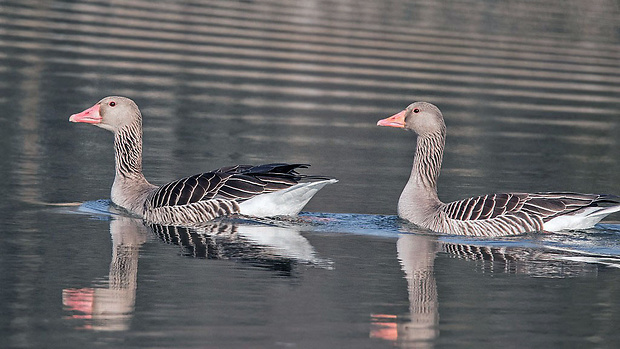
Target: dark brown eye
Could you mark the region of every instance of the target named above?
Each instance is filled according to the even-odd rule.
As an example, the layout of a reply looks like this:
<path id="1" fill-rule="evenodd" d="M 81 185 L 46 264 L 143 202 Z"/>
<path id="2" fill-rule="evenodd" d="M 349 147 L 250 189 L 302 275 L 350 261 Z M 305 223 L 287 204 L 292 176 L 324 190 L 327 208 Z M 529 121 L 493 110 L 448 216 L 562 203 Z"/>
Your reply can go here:
<path id="1" fill-rule="evenodd" d="M 111 101 L 110 103 L 109 101 L 109 106 L 112 107 L 113 107 L 117 104 L 113 101 Z"/>
<path id="2" fill-rule="evenodd" d="M 417 108 L 416 108 L 412 111 L 415 113 L 419 113 L 421 111 Z"/>

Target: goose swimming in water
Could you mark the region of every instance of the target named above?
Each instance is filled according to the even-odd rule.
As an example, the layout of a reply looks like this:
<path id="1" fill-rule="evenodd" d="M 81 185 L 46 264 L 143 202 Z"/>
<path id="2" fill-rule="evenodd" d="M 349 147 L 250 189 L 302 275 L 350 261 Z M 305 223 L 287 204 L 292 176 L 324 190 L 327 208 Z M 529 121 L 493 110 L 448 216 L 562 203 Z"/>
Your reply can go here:
<path id="1" fill-rule="evenodd" d="M 114 133 L 115 169 L 115 177 L 111 192 L 111 199 L 113 203 L 136 215 L 143 217 L 148 222 L 167 225 L 196 225 L 218 217 L 233 214 L 266 217 L 285 215 L 296 215 L 321 188 L 338 180 L 324 177 L 304 175 L 297 172 L 298 169 L 306 168 L 310 165 L 278 163 L 255 166 L 241 165 L 226 167 L 180 179 L 158 187 L 149 183 L 142 174 L 142 116 L 138 107 L 131 99 L 118 96 L 111 96 L 102 99 L 93 106 L 70 117 L 68 121 L 92 124 Z"/>
<path id="2" fill-rule="evenodd" d="M 446 132 L 446 128 L 442 113 L 435 105 L 424 102 L 417 102 L 410 105 L 404 110 L 388 118 L 378 121 L 377 125 L 400 128 L 414 132 L 417 136 L 417 144 L 411 174 L 398 202 L 398 214 L 401 218 L 413 223 L 420 227 L 441 233 L 460 235 L 481 236 L 492 236 L 511 235 L 537 231 L 554 231 L 591 228 L 609 214 L 620 211 L 620 196 L 604 194 L 585 194 L 565 192 L 527 193 L 506 193 L 485 195 L 448 203 L 440 201 L 437 194 L 437 182 L 442 162 Z"/>

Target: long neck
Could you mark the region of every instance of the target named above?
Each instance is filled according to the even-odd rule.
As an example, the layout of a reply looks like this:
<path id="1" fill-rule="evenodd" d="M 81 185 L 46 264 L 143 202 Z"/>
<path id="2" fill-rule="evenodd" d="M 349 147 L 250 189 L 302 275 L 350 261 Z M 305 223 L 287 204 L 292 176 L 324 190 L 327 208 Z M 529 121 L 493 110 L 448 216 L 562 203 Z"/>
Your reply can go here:
<path id="1" fill-rule="evenodd" d="M 135 178 L 143 178 L 142 171 L 142 130 L 141 123 L 139 120 L 134 123 L 124 127 L 116 131 L 114 144 L 115 154 L 115 160 L 116 178 L 130 179 Z"/>
<path id="2" fill-rule="evenodd" d="M 437 186 L 437 182 L 441 167 L 445 141 L 445 131 L 441 130 L 436 133 L 418 136 L 416 149 L 411 176 L 411 179 L 415 181 L 415 185 L 436 194 Z"/>
<path id="3" fill-rule="evenodd" d="M 441 167 L 445 140 L 445 129 L 432 134 L 420 135 L 417 138 L 417 145 L 410 177 L 399 199 L 399 215 L 415 223 L 420 223 L 429 213 L 427 210 L 442 204 L 437 195 L 437 182 Z"/>
<path id="4" fill-rule="evenodd" d="M 417 145 L 411 175 L 399 199 L 398 208 L 398 212 L 399 216 L 421 226 L 426 226 L 425 224 L 429 217 L 434 217 L 435 210 L 442 204 L 437 195 L 437 181 L 441 167 L 445 138 L 445 130 L 436 134 L 420 136 L 417 139 Z"/>
<path id="5" fill-rule="evenodd" d="M 145 179 L 142 173 L 142 132 L 141 121 L 138 120 L 132 124 L 119 129 L 115 133 L 115 140 L 114 144 L 115 154 L 115 165 L 116 173 L 114 182 L 111 192 L 111 199 L 117 205 L 122 207 L 135 214 L 143 215 L 144 209 L 144 204 L 148 196 L 156 188 Z"/>

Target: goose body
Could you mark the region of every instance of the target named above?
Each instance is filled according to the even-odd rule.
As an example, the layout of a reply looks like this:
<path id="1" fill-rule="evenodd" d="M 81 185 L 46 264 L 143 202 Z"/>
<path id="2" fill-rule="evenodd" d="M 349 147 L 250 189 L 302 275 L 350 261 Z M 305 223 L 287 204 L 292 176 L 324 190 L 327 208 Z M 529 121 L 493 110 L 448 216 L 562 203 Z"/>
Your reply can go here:
<path id="1" fill-rule="evenodd" d="M 92 107 L 71 116 L 69 121 L 93 124 L 114 133 L 115 167 L 115 177 L 111 192 L 111 201 L 133 214 L 143 217 L 147 222 L 168 225 L 198 225 L 218 217 L 233 214 L 239 214 L 266 217 L 298 214 L 319 189 L 328 184 L 338 182 L 334 179 L 300 174 L 296 170 L 306 168 L 310 165 L 278 163 L 255 166 L 249 165 L 239 165 L 226 167 L 176 180 L 158 187 L 149 183 L 142 173 L 142 116 L 136 104 L 126 97 L 111 96 L 103 99 Z"/>
<path id="2" fill-rule="evenodd" d="M 426 229 L 441 233 L 476 236 L 491 236 L 512 235 L 538 231 L 554 231 L 591 228 L 609 214 L 620 211 L 620 196 L 604 194 L 585 194 L 566 192 L 512 193 L 491 194 L 448 203 L 440 201 L 437 194 L 437 180 L 440 172 L 445 142 L 446 129 L 442 113 L 436 106 L 425 102 L 417 102 L 410 105 L 404 110 L 388 118 L 378 121 L 377 125 L 401 128 L 412 131 L 417 135 L 417 143 L 411 175 L 400 197 L 398 204 L 398 215 L 402 218 Z"/>

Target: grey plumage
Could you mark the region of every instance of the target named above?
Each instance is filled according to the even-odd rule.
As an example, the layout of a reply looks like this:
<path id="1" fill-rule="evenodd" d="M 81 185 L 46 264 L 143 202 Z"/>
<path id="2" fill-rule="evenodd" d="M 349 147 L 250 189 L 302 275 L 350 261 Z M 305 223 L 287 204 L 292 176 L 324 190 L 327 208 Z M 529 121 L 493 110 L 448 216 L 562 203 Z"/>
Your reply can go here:
<path id="1" fill-rule="evenodd" d="M 512 235 L 548 229 L 555 230 L 573 226 L 580 227 L 579 219 L 583 218 L 584 226 L 593 225 L 605 216 L 620 210 L 620 197 L 612 195 L 562 192 L 534 193 L 511 193 L 493 194 L 470 198 L 445 204 L 437 197 L 437 181 L 441 166 L 444 148 L 446 129 L 441 111 L 434 105 L 424 102 L 415 102 L 401 112 L 390 117 L 379 121 L 377 125 L 403 128 L 415 132 L 417 136 L 417 145 L 410 178 L 401 195 L 398 206 L 399 216 L 421 227 L 438 232 L 463 235 L 484 236 Z M 611 205 L 609 210 L 604 210 L 603 205 Z"/>
<path id="2" fill-rule="evenodd" d="M 526 214 L 539 217 L 543 222 L 548 221 L 560 215 L 578 210 L 582 208 L 597 204 L 617 202 L 618 198 L 610 195 L 592 194 L 585 194 L 565 192 L 544 192 L 531 194 L 523 193 L 513 193 L 491 194 L 462 200 L 449 203 L 442 207 L 443 210 L 449 218 L 464 220 L 480 220 L 489 219 L 513 212 L 522 212 Z"/>
<path id="3" fill-rule="evenodd" d="M 151 195 L 147 201 L 148 206 L 154 208 L 165 206 L 184 205 L 206 200 L 219 199 L 241 202 L 261 194 L 268 193 L 287 188 L 297 184 L 301 180 L 309 177 L 295 172 L 299 168 L 306 168 L 310 165 L 302 164 L 266 164 L 261 166 L 241 165 L 220 168 L 213 171 L 194 175 L 171 182 L 160 187 Z"/>
<path id="4" fill-rule="evenodd" d="M 249 165 L 240 165 L 225 167 L 173 181 L 159 187 L 150 184 L 142 174 L 142 116 L 136 104 L 126 97 L 111 96 L 103 99 L 92 107 L 82 112 L 71 116 L 69 121 L 90 123 L 113 132 L 114 136 L 115 166 L 115 179 L 112 187 L 111 198 L 116 205 L 144 218 L 147 222 L 174 225 L 199 225 L 220 216 L 240 213 L 240 203 L 264 194 L 274 193 L 297 185 L 303 181 L 323 181 L 327 184 L 335 182 L 324 177 L 303 175 L 297 172 L 298 169 L 308 168 L 308 164 L 294 164 L 278 163 L 255 166 Z M 306 195 L 306 200 L 295 204 L 304 204 L 310 199 Z M 319 191 L 315 185 L 313 192 Z"/>
<path id="5" fill-rule="evenodd" d="M 187 224 L 192 222 L 201 223 L 222 216 L 239 213 L 239 203 L 259 195 L 272 192 L 290 187 L 309 177 L 295 172 L 299 168 L 305 168 L 309 166 L 305 164 L 280 164 L 248 165 L 241 165 L 226 167 L 180 179 L 161 186 L 151 193 L 145 201 L 144 216 L 147 221 L 163 224 Z"/>

